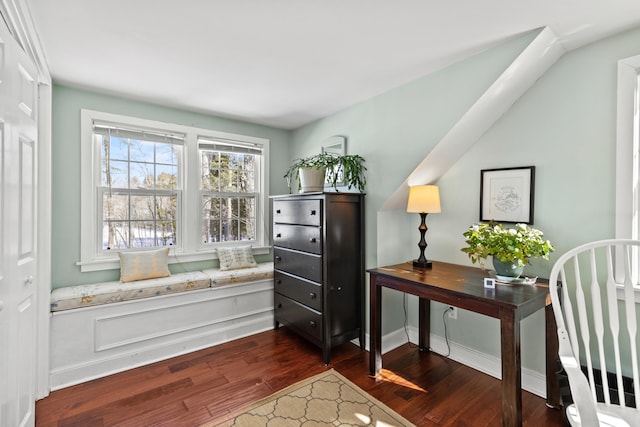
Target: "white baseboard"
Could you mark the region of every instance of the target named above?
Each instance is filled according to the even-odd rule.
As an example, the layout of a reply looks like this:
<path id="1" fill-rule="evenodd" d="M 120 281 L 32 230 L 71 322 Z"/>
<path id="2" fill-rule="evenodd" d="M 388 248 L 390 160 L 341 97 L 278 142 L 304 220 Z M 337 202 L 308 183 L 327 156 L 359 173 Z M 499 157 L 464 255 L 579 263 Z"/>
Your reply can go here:
<path id="1" fill-rule="evenodd" d="M 501 360 L 497 357 L 483 353 L 455 342 L 449 340 L 450 353 L 447 357 L 472 368 L 501 380 Z M 402 328 L 387 334 L 382 337 L 382 353 L 384 354 L 408 342 L 418 345 L 418 329 L 412 326 L 408 326 L 406 331 Z M 526 368 L 522 368 L 522 388 L 538 396 L 546 399 L 546 377 L 544 373 L 540 373 Z M 447 354 L 449 350 L 446 342 L 444 338 L 438 335 L 430 334 L 430 341 L 431 350 L 443 356 Z M 369 349 L 369 333 L 366 336 L 366 345 L 368 351 Z"/>

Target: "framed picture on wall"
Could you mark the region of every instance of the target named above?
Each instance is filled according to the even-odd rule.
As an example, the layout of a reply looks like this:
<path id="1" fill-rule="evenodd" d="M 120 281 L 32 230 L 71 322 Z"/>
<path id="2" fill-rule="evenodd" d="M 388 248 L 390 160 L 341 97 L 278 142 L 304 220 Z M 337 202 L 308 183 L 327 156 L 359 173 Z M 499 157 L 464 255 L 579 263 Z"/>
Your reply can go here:
<path id="1" fill-rule="evenodd" d="M 534 214 L 534 195 L 535 165 L 534 166 L 520 167 L 481 170 L 480 191 L 480 221 L 485 222 L 492 221 L 504 223 L 518 223 L 533 224 Z"/>

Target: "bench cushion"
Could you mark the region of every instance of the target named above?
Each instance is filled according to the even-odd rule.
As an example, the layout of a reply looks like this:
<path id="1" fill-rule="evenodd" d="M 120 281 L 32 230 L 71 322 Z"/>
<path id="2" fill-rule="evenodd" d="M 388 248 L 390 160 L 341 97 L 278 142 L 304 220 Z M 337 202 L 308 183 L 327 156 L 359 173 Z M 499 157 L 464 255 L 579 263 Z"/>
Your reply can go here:
<path id="1" fill-rule="evenodd" d="M 273 272 L 274 266 L 273 262 L 268 262 L 264 263 L 260 263 L 255 267 L 232 270 L 207 269 L 202 271 L 211 278 L 211 286 L 214 287 L 237 283 L 255 281 L 269 279 L 273 278 Z"/>
<path id="2" fill-rule="evenodd" d="M 143 298 L 210 287 L 211 281 L 209 275 L 197 271 L 174 274 L 170 276 L 124 283 L 117 281 L 74 286 L 54 289 L 51 294 L 51 312 L 58 311 Z"/>

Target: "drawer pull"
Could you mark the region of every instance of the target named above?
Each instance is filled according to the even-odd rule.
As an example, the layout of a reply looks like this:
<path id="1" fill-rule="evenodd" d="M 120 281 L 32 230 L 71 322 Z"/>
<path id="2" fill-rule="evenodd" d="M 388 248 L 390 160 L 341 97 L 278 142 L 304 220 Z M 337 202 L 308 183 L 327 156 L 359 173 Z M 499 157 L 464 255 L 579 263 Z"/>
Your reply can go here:
<path id="1" fill-rule="evenodd" d="M 316 322 L 312 320 L 310 321 L 309 322 L 309 326 L 315 328 L 316 326 Z"/>
<path id="2" fill-rule="evenodd" d="M 339 285 L 337 288 L 337 291 L 341 291 L 342 290 L 342 286 Z"/>
<path id="3" fill-rule="evenodd" d="M 282 280 L 281 279 L 277 279 L 276 282 L 276 284 L 281 284 L 282 282 Z"/>
<path id="4" fill-rule="evenodd" d="M 281 238 L 282 236 L 282 234 L 281 233 L 277 233 L 275 237 L 277 238 Z"/>
<path id="5" fill-rule="evenodd" d="M 316 299 L 317 295 L 316 297 L 316 293 L 312 292 L 309 295 L 310 298 L 312 299 Z"/>
<path id="6" fill-rule="evenodd" d="M 313 237 L 309 239 L 310 244 L 311 243 L 315 243 L 317 242 L 317 238 Z"/>
<path id="7" fill-rule="evenodd" d="M 277 261 L 281 261 L 283 259 L 279 256 L 275 256 L 275 260 Z"/>
<path id="8" fill-rule="evenodd" d="M 310 213 L 311 216 L 315 216 L 316 214 L 316 210 L 314 209 L 315 210 L 311 210 Z"/>
<path id="9" fill-rule="evenodd" d="M 276 212 L 276 214 L 281 214 L 281 210 L 279 209 L 277 209 Z"/>
<path id="10" fill-rule="evenodd" d="M 282 308 L 282 304 L 280 302 L 277 306 L 278 309 Z"/>

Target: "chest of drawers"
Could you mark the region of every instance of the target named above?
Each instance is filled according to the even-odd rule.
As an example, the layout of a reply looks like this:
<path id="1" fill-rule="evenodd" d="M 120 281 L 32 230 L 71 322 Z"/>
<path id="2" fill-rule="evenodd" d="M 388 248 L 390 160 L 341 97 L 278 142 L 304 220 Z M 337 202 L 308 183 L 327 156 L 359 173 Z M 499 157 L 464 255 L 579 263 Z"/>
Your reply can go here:
<path id="1" fill-rule="evenodd" d="M 360 346 L 364 349 L 364 195 L 347 193 L 308 193 L 297 195 L 277 196 L 273 198 L 274 286 L 275 328 L 284 325 L 322 348 L 324 363 L 328 365 L 330 361 L 331 348 L 358 337 Z"/>

